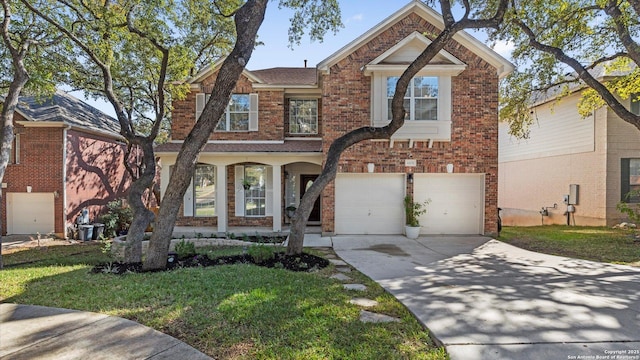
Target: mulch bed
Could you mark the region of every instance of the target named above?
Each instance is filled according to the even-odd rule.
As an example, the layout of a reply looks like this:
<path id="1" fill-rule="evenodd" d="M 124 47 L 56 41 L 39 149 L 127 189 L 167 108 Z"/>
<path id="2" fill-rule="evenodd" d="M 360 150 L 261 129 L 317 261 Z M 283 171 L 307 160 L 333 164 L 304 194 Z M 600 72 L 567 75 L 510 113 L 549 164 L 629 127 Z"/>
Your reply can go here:
<path id="1" fill-rule="evenodd" d="M 226 265 L 241 264 L 250 264 L 272 268 L 284 269 L 297 272 L 315 272 L 328 266 L 330 262 L 326 259 L 314 255 L 303 253 L 299 255 L 288 256 L 283 252 L 276 252 L 274 257 L 260 262 L 255 261 L 253 257 L 247 254 L 210 258 L 206 255 L 197 255 L 179 258 L 174 254 L 169 255 L 166 269 L 159 271 L 168 271 L 181 268 L 196 267 L 202 267 Z M 91 273 L 108 273 L 117 274 L 136 273 L 145 272 L 142 268 L 142 263 L 133 263 L 112 262 L 98 264 L 92 268 Z"/>

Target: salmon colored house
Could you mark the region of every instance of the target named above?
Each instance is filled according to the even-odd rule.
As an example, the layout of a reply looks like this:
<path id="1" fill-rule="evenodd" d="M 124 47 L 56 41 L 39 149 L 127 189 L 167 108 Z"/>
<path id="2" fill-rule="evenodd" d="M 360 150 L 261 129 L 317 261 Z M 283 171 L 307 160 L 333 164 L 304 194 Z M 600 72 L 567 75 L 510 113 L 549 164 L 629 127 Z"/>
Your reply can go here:
<path id="1" fill-rule="evenodd" d="M 10 158 L 2 184 L 2 208 L 3 234 L 45 234 L 54 233 L 64 238 L 73 227 L 77 217 L 84 208 L 89 209 L 91 222 L 95 220 L 107 202 L 114 199 L 124 197 L 130 179 L 123 165 L 125 146 L 119 133 L 120 127 L 117 121 L 76 98 L 58 90 L 51 98 L 21 97 L 14 117 L 15 135 Z"/>

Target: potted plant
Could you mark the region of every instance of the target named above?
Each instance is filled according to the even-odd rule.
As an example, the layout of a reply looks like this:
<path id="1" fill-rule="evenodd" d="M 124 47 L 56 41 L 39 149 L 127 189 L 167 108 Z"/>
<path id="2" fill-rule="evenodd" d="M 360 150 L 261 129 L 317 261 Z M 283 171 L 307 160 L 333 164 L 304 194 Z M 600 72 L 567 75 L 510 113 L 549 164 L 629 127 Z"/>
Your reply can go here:
<path id="1" fill-rule="evenodd" d="M 292 218 L 297 208 L 295 206 L 291 205 L 289 207 L 288 205 L 285 209 L 287 217 L 290 219 Z"/>
<path id="2" fill-rule="evenodd" d="M 242 183 L 244 190 L 249 190 L 251 186 L 251 184 L 247 179 L 243 179 L 242 182 Z"/>
<path id="3" fill-rule="evenodd" d="M 405 233 L 408 238 L 412 239 L 416 239 L 419 235 L 421 227 L 418 218 L 427 212 L 427 206 L 430 202 L 430 198 L 421 203 L 419 202 L 415 202 L 411 195 L 407 195 L 404 199 L 404 203 L 406 219 Z"/>

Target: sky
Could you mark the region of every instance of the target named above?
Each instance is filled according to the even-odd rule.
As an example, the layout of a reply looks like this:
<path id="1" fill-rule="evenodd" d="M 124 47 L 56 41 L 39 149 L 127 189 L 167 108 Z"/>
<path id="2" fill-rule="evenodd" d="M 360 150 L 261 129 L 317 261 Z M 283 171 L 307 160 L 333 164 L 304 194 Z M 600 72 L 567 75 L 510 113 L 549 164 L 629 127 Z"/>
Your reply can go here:
<path id="1" fill-rule="evenodd" d="M 340 5 L 344 27 L 336 34 L 330 33 L 326 34 L 323 42 L 312 42 L 305 36 L 299 45 L 294 45 L 293 49 L 289 47 L 288 36 L 289 21 L 292 12 L 287 9 L 279 9 L 276 0 L 269 1 L 269 3 L 264 21 L 258 33 L 258 40 L 265 43 L 255 49 L 247 66 L 248 70 L 255 70 L 276 67 L 303 67 L 306 58 L 309 67 L 314 67 L 323 60 L 353 40 L 366 32 L 407 4 L 411 0 L 341 0 Z M 93 106 L 112 116 L 115 114 L 110 104 L 104 102 L 85 99 L 80 92 L 73 94 Z M 508 58 L 512 47 L 504 44 L 497 44 L 494 50 Z M 480 32 L 471 34 L 486 43 L 486 36 Z"/>

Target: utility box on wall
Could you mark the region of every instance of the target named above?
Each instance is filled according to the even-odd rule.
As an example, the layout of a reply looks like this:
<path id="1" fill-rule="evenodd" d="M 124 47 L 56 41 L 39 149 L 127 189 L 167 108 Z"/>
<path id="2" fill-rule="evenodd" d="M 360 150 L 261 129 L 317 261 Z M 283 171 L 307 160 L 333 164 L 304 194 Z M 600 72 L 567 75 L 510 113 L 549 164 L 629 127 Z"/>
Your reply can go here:
<path id="1" fill-rule="evenodd" d="M 570 184 L 569 194 L 568 201 L 568 205 L 577 205 L 578 203 L 579 189 L 579 185 L 577 184 Z"/>

